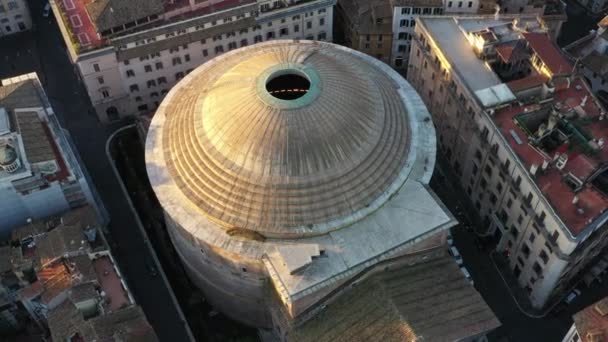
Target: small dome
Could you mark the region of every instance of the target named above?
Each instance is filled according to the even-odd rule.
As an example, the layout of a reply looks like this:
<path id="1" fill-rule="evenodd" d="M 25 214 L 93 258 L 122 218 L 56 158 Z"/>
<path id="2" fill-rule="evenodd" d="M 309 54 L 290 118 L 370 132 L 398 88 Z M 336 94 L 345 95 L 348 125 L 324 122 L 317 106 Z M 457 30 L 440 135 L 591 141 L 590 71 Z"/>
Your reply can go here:
<path id="1" fill-rule="evenodd" d="M 6 166 L 10 165 L 15 162 L 16 159 L 17 161 L 17 154 L 15 150 L 12 146 L 8 145 L 2 145 L 4 146 L 0 146 L 0 165 Z"/>

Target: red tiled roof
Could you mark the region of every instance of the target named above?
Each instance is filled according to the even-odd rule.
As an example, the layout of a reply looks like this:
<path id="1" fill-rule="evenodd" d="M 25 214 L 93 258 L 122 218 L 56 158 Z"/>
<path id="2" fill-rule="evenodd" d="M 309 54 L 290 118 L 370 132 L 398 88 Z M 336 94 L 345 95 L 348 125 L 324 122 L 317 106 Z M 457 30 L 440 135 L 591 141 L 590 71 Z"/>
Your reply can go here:
<path id="1" fill-rule="evenodd" d="M 548 81 L 548 77 L 540 74 L 535 74 L 537 75 L 532 75 L 525 77 L 521 79 L 513 80 L 505 84 L 511 89 L 511 91 L 515 93 L 521 91 L 536 87 L 541 85 Z"/>
<path id="2" fill-rule="evenodd" d="M 558 48 L 551 40 L 547 34 L 543 33 L 522 33 L 529 45 L 552 73 L 557 75 L 562 74 L 571 74 L 573 71 L 573 66 L 565 57 Z"/>
<path id="3" fill-rule="evenodd" d="M 608 305 L 608 296 L 600 301 L 583 309 L 574 315 L 573 316 L 574 322 L 578 333 L 582 341 L 587 341 L 587 333 L 593 331 L 600 332 L 604 335 L 596 341 L 600 342 L 608 342 L 608 316 L 603 316 L 596 310 L 596 306 L 603 308 L 600 311 L 606 310 L 603 306 Z"/>
<path id="4" fill-rule="evenodd" d="M 111 260 L 108 256 L 103 256 L 93 260 L 93 266 L 97 275 L 98 280 L 101 287 L 110 301 L 108 305 L 110 310 L 117 310 L 126 305 L 131 304 L 127 294 L 127 293 L 122 284 L 120 277 L 117 273 Z"/>
<path id="5" fill-rule="evenodd" d="M 48 181 L 55 181 L 57 180 L 62 181 L 66 179 L 70 175 L 69 170 L 61 153 L 59 149 L 47 124 L 43 122 L 42 124 L 46 137 L 49 141 L 54 155 L 59 168 L 55 173 L 46 177 Z"/>
<path id="6" fill-rule="evenodd" d="M 595 171 L 601 161 L 608 161 L 608 148 L 600 149 L 596 156 L 589 156 L 579 152 L 572 151 L 567 144 L 561 145 L 550 155 L 545 154 L 530 145 L 528 135 L 513 121 L 516 115 L 526 112 L 532 112 L 541 108 L 538 104 L 520 106 L 516 105 L 505 108 L 496 112 L 493 117 L 502 134 L 525 167 L 529 169 L 532 165 L 541 166 L 545 160 L 550 163 L 555 153 L 568 154 L 568 160 L 564 168 L 560 170 L 553 165 L 543 172 L 537 172 L 535 180 L 538 187 L 557 214 L 566 225 L 573 235 L 577 235 L 594 219 L 608 208 L 608 198 L 593 186 L 588 185 L 576 193 L 564 182 L 565 175 L 569 173 L 584 181 Z M 571 82 L 570 86 L 554 94 L 555 103 L 561 103 L 564 110 L 580 107 L 588 118 L 592 119 L 591 123 L 584 128 L 596 139 L 602 138 L 608 143 L 608 120 L 595 120 L 601 115 L 601 109 L 595 101 L 592 94 L 581 79 L 578 78 Z M 515 132 L 523 143 L 519 145 L 512 136 L 511 131 Z M 575 194 L 578 198 L 578 202 L 575 206 L 572 202 Z M 587 100 L 583 101 L 586 96 Z"/>

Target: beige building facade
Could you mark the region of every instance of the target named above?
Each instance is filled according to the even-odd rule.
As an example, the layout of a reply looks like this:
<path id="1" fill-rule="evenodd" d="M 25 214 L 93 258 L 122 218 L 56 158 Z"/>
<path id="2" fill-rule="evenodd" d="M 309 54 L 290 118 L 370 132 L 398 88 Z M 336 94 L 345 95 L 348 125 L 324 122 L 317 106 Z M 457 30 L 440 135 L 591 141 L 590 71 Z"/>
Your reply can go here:
<path id="1" fill-rule="evenodd" d="M 498 249 L 507 259 L 522 288 L 526 289 L 534 306 L 541 307 L 566 289 L 593 264 L 606 244 L 607 200 L 601 184 L 604 134 L 603 125 L 605 112 L 582 80 L 574 75 L 572 65 L 552 42 L 541 20 L 492 16 L 475 18 L 455 17 L 419 18 L 407 78 L 420 94 L 433 116 L 437 131 L 440 148 L 451 165 L 483 221 L 485 234 L 494 238 Z M 570 125 L 570 120 L 595 122 L 584 129 L 576 124 Z"/>
<path id="2" fill-rule="evenodd" d="M 232 1 L 197 2 L 192 0 L 179 7 L 163 3 L 159 0 L 150 1 L 159 3 L 158 9 L 152 6 L 146 14 L 133 10 L 132 23 L 123 24 L 118 28 L 107 28 L 118 23 L 106 24 L 101 14 L 96 22 L 87 22 L 87 18 L 81 18 L 82 26 L 76 27 L 71 19 L 71 11 L 60 1 L 52 0 L 53 10 L 64 18 L 59 24 L 69 48 L 72 60 L 77 67 L 98 116 L 103 123 L 117 120 L 133 114 L 148 114 L 153 113 L 172 86 L 199 65 L 230 50 L 260 42 L 276 39 L 296 39 L 332 41 L 333 13 L 334 0 L 296 1 L 244 1 L 236 4 Z M 94 13 L 94 8 L 86 7 L 81 0 L 74 0 L 74 4 Z M 85 30 L 81 28 L 88 25 L 91 29 Z"/>
<path id="3" fill-rule="evenodd" d="M 32 26 L 32 21 L 28 5 L 26 0 L 0 0 L 0 38 L 2 37 L 29 30 Z"/>
<path id="4" fill-rule="evenodd" d="M 344 36 L 345 45 L 375 57 L 390 65 L 403 74 L 407 74 L 407 69 L 417 17 L 421 16 L 466 15 L 486 14 L 501 15 L 515 13 L 541 17 L 544 26 L 555 41 L 558 37 L 563 23 L 567 20 L 564 6 L 560 1 L 524 2 L 514 0 L 501 2 L 502 7 L 497 6 L 496 1 L 458 1 L 436 0 L 429 1 L 413 0 L 376 0 L 372 1 L 354 0 L 339 0 L 336 7 L 336 27 Z M 391 40 L 391 47 L 386 45 Z"/>

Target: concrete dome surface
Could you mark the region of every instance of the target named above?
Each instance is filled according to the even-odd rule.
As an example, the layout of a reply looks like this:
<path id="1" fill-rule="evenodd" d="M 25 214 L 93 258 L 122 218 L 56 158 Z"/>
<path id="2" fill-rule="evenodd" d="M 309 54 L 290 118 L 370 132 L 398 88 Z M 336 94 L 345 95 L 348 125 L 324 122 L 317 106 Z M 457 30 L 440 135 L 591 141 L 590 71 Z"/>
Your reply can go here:
<path id="1" fill-rule="evenodd" d="M 382 206 L 403 184 L 409 171 L 407 163 L 409 145 L 407 112 L 393 80 L 380 72 L 368 61 L 327 43 L 284 41 L 268 45 L 263 49 L 249 48 L 237 50 L 215 59 L 192 73 L 180 82 L 179 95 L 168 96 L 156 113 L 165 117 L 162 146 L 167 168 L 172 179 L 185 197 L 214 223 L 227 230 L 238 228 L 258 233 L 266 237 L 292 237 L 322 234 L 355 222 Z"/>

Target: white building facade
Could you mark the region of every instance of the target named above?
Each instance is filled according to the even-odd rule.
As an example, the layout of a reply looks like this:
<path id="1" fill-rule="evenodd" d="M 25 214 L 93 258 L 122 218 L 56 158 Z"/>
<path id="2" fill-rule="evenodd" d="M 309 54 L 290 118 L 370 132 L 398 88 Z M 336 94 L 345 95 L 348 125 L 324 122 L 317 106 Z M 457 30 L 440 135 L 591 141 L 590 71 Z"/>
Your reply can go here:
<path id="1" fill-rule="evenodd" d="M 444 12 L 444 2 L 440 0 L 427 1 L 411 0 L 395 0 L 393 10 L 393 44 L 391 58 L 391 63 L 394 68 L 401 71 L 405 71 L 407 67 L 411 46 L 411 42 L 415 29 L 415 18 L 420 15 L 442 15 Z"/>
<path id="2" fill-rule="evenodd" d="M 6 36 L 31 29 L 32 23 L 29 9 L 26 0 L 0 0 L 0 37 Z"/>
<path id="3" fill-rule="evenodd" d="M 199 65 L 230 50 L 260 42 L 276 39 L 298 39 L 332 41 L 334 0 L 316 0 L 312 1 L 259 1 L 184 20 L 176 21 L 152 28 L 110 38 L 107 46 L 88 52 L 72 55 L 100 120 L 106 122 L 119 119 L 132 114 L 145 114 L 153 112 L 173 85 Z M 175 16 L 175 13 L 165 13 L 165 17 Z"/>
<path id="4" fill-rule="evenodd" d="M 608 213 L 601 193 L 592 179 L 602 173 L 601 167 L 594 172 L 575 170 L 581 161 L 565 151 L 555 154 L 530 145 L 536 132 L 532 131 L 529 136 L 514 123 L 516 118 L 526 118 L 526 113 L 535 112 L 538 118 L 550 116 L 540 109 L 555 101 L 554 107 L 565 109 L 564 102 L 581 104 L 580 115 L 603 117 L 604 112 L 580 78 L 562 76 L 569 65 L 564 61 L 550 72 L 542 60 L 562 60 L 544 33 L 528 33 L 543 29 L 531 22 L 520 26 L 528 28 L 522 31 L 505 18 L 501 24 L 492 17 L 446 19 L 440 18 L 419 18 L 409 64 L 408 79 L 418 91 L 434 118 L 440 147 L 481 218 L 486 235 L 495 239 L 497 251 L 502 252 L 521 287 L 526 289 L 533 306 L 542 307 L 552 298 L 570 287 L 577 276 L 591 264 L 606 245 Z M 505 46 L 519 46 L 530 62 L 531 75 L 515 82 L 504 83 L 494 72 L 502 66 L 489 51 L 500 44 L 505 39 Z M 538 36 L 543 40 L 541 54 L 550 53 L 550 59 L 525 49 L 535 43 Z M 491 47 L 476 51 L 475 36 L 492 41 Z M 601 139 L 602 130 L 596 130 L 594 135 Z M 533 98 L 541 104 L 527 105 Z"/>

